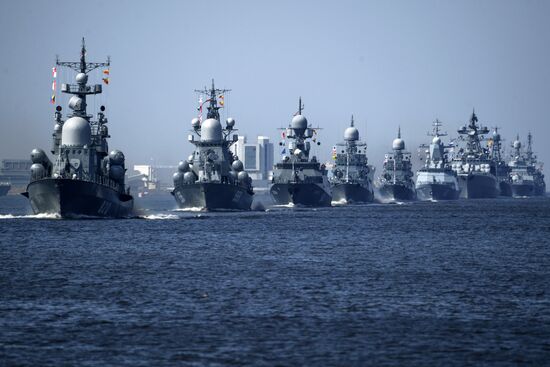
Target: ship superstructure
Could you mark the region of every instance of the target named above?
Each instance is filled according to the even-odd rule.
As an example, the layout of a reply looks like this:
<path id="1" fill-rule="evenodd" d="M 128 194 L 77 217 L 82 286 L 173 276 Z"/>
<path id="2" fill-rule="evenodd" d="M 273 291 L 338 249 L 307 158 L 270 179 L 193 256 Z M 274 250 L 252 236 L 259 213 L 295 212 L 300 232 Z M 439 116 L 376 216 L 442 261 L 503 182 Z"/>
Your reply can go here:
<path id="1" fill-rule="evenodd" d="M 65 217 L 77 216 L 110 217 L 124 217 L 130 215 L 133 209 L 133 198 L 125 186 L 125 156 L 119 149 L 109 152 L 107 139 L 109 138 L 104 106 L 100 107 L 96 121 L 87 111 L 87 97 L 102 93 L 102 84 L 88 85 L 88 73 L 96 68 L 109 67 L 110 61 L 103 63 L 91 63 L 86 61 L 86 50 L 83 38 L 80 62 L 62 62 L 57 59 L 57 66 L 70 68 L 76 71 L 75 84 L 62 84 L 61 92 L 72 95 L 67 105 L 73 112 L 63 119 L 61 106 L 57 106 L 54 117 L 55 121 L 51 153 L 55 156 L 53 163 L 42 149 L 34 149 L 31 153 L 31 180 L 24 195 L 29 198 L 34 213 L 55 213 Z"/>
<path id="2" fill-rule="evenodd" d="M 319 162 L 315 156 L 310 157 L 311 145 L 310 140 L 312 140 L 317 129 L 310 126 L 306 118 L 302 113 L 303 106 L 300 97 L 298 111 L 287 128 L 282 129 L 285 137 L 289 142 L 284 151 L 288 150 L 288 155 L 284 155 L 282 161 L 275 164 L 270 192 L 275 203 L 280 205 L 293 204 L 308 206 L 331 206 L 332 193 L 325 166 Z"/>
<path id="3" fill-rule="evenodd" d="M 460 191 L 456 172 L 451 169 L 449 155 L 454 145 L 445 145 L 440 137 L 448 135 L 439 131 L 442 124 L 437 118 L 433 123 L 433 132 L 429 135 L 433 137 L 430 145 L 421 145 L 420 149 L 424 151 L 425 155 L 425 163 L 423 167 L 417 171 L 417 175 L 415 188 L 419 199 L 424 200 L 451 200 L 458 199 Z"/>
<path id="4" fill-rule="evenodd" d="M 232 118 L 227 118 L 225 128 L 221 125 L 219 110 L 223 106 L 217 100 L 223 101 L 224 95 L 230 90 L 216 89 L 213 79 L 211 89 L 197 90 L 195 91 L 208 99 L 203 103 L 208 103 L 207 119 L 202 122 L 202 101 L 199 107 L 201 117 L 191 119 L 192 133 L 188 137 L 188 141 L 196 147 L 187 160 L 179 162 L 178 171 L 173 175 L 174 188 L 172 192 L 179 207 L 187 209 L 192 208 L 199 208 L 207 210 L 250 210 L 254 193 L 250 176 L 244 170 L 243 163 L 229 149 L 231 145 L 238 141 L 238 136 L 234 127 L 236 121 Z"/>
<path id="5" fill-rule="evenodd" d="M 512 196 L 512 191 L 510 173 L 510 168 L 506 161 L 505 161 L 503 153 L 502 140 L 500 133 L 498 131 L 498 127 L 495 127 L 491 137 L 488 140 L 487 144 L 489 151 L 489 155 L 494 164 L 495 174 L 499 184 L 500 196 Z"/>
<path id="6" fill-rule="evenodd" d="M 498 196 L 500 191 L 498 181 L 495 175 L 495 166 L 490 157 L 487 149 L 482 148 L 481 142 L 484 138 L 484 135 L 489 133 L 488 128 L 478 125 L 478 119 L 474 111 L 468 124 L 462 127 L 457 131 L 460 135 L 460 140 L 465 143 L 465 147 L 460 148 L 455 154 L 452 161 L 452 168 L 457 174 L 460 190 L 460 197 L 465 198 L 494 198 Z"/>
<path id="7" fill-rule="evenodd" d="M 397 136 L 392 145 L 393 151 L 385 154 L 385 158 L 383 164 L 382 174 L 378 179 L 377 184 L 381 197 L 385 199 L 401 201 L 404 200 L 416 200 L 415 185 L 413 181 L 413 177 L 411 157 L 411 153 L 405 150 L 405 142 L 401 137 L 401 131 L 399 127 Z"/>
<path id="8" fill-rule="evenodd" d="M 361 203 L 372 202 L 374 197 L 372 177 L 374 172 L 374 168 L 368 164 L 368 159 L 366 153 L 367 145 L 359 140 L 359 131 L 354 125 L 353 115 L 350 126 L 344 131 L 344 142 L 336 145 L 333 154 L 334 160 L 334 164 L 330 181 L 332 189 L 333 202 L 356 203 Z"/>
<path id="9" fill-rule="evenodd" d="M 512 144 L 512 160 L 509 162 L 511 183 L 513 196 L 519 197 L 528 196 L 542 196 L 546 194 L 546 185 L 544 180 L 544 176 L 541 165 L 538 163 L 537 158 L 532 149 L 532 135 L 529 131 L 527 145 L 525 152 L 522 149 L 522 144 L 518 135 L 516 139 Z"/>

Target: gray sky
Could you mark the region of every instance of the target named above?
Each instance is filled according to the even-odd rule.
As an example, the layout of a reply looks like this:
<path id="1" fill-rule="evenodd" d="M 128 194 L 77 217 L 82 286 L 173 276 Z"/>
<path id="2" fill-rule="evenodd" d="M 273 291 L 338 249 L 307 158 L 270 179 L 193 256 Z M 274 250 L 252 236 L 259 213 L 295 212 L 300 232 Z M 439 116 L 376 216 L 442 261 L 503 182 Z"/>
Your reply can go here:
<path id="1" fill-rule="evenodd" d="M 50 104 L 51 70 L 57 53 L 62 60 L 78 61 L 81 36 L 86 37 L 89 61 L 104 61 L 107 55 L 112 57 L 111 82 L 99 103 L 106 103 L 111 137 L 110 147 L 122 149 L 130 163 L 146 163 L 153 157 L 156 163 L 173 164 L 189 155 L 192 147 L 186 140 L 191 119 L 196 113 L 197 98 L 193 90 L 209 84 L 211 78 L 215 78 L 218 86 L 233 89 L 228 100 L 229 113 L 237 120 L 237 127 L 252 141 L 258 133 L 279 140 L 276 128 L 288 124 L 297 107 L 298 96 L 302 96 L 306 107 L 304 113 L 310 122 L 322 127 L 320 157 L 328 160 L 332 144 L 339 142 L 353 112 L 363 139 L 369 144 L 369 161 L 379 167 L 400 125 L 409 150 L 415 153 L 418 144 L 428 141 L 425 135 L 435 117 L 443 121 L 445 129 L 453 134 L 469 117 L 474 106 L 482 124 L 499 126 L 508 146 L 517 132 L 524 138 L 531 129 L 539 159 L 550 164 L 550 150 L 548 146 L 550 106 L 550 1 L 271 1 L 88 1 L 84 3 L 72 1 L 11 1 L 0 3 L 1 86 L 0 95 L 0 158 L 27 157 L 34 146 L 50 149 L 54 107 Z M 70 79 L 71 73 L 60 70 L 58 82 Z M 67 112 L 66 99 L 59 99 Z"/>

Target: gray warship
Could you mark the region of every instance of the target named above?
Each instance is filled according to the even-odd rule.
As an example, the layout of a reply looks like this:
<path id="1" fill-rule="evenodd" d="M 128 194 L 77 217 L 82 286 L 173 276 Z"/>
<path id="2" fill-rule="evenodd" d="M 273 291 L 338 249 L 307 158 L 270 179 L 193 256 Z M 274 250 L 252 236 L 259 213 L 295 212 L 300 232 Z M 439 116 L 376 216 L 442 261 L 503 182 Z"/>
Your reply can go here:
<path id="1" fill-rule="evenodd" d="M 517 197 L 532 196 L 544 196 L 546 193 L 546 187 L 542 170 L 541 165 L 537 162 L 537 158 L 534 154 L 532 148 L 532 136 L 529 131 L 528 138 L 528 142 L 526 151 L 522 153 L 522 145 L 518 136 L 512 144 L 513 151 L 511 160 L 509 164 L 510 168 L 510 173 L 512 192 L 513 196 Z"/>
<path id="2" fill-rule="evenodd" d="M 452 170 L 450 165 L 449 154 L 453 146 L 443 144 L 441 137 L 448 135 L 440 132 L 441 122 L 436 119 L 433 123 L 433 132 L 429 135 L 433 137 L 432 142 L 428 145 L 422 145 L 419 147 L 425 151 L 425 165 L 417 171 L 417 175 L 415 189 L 420 200 L 453 200 L 458 199 L 460 191 L 456 172 Z"/>
<path id="3" fill-rule="evenodd" d="M 452 168 L 457 174 L 460 190 L 460 197 L 469 199 L 474 198 L 494 198 L 498 196 L 500 191 L 498 181 L 495 175 L 495 166 L 489 155 L 488 149 L 482 149 L 481 142 L 484 135 L 489 133 L 488 129 L 477 124 L 478 119 L 474 111 L 468 125 L 462 127 L 457 131 L 460 135 L 460 140 L 466 142 L 466 148 L 460 148 L 453 158 L 452 163 Z"/>
<path id="4" fill-rule="evenodd" d="M 228 148 L 238 140 L 238 135 L 233 133 L 237 131 L 234 127 L 236 121 L 232 118 L 228 118 L 224 129 L 220 121 L 218 98 L 230 90 L 215 89 L 213 79 L 211 89 L 195 90 L 200 94 L 207 96 L 208 107 L 207 118 L 203 123 L 200 118 L 193 118 L 191 122 L 194 134 L 188 135 L 188 141 L 195 146 L 195 150 L 186 160 L 179 163 L 177 172 L 173 174 L 174 188 L 172 193 L 179 207 L 183 209 L 198 208 L 205 210 L 250 210 L 254 195 L 251 178 L 244 170 L 243 163 Z"/>
<path id="5" fill-rule="evenodd" d="M 377 186 L 380 194 L 383 199 L 395 200 L 399 201 L 404 200 L 415 200 L 416 196 L 415 185 L 413 181 L 413 177 L 411 157 L 411 153 L 405 151 L 405 143 L 401 136 L 401 132 L 399 127 L 397 136 L 392 145 L 393 151 L 385 154 L 382 173 L 377 182 Z"/>
<path id="6" fill-rule="evenodd" d="M 503 156 L 502 141 L 500 133 L 498 131 L 498 127 L 495 127 L 491 137 L 488 139 L 488 143 L 489 155 L 494 164 L 495 174 L 499 184 L 499 190 L 501 196 L 512 196 L 512 189 L 510 173 L 510 168 Z"/>
<path id="7" fill-rule="evenodd" d="M 305 206 L 319 207 L 331 205 L 332 195 L 325 165 L 320 163 L 315 156 L 310 157 L 310 143 L 307 139 L 312 139 L 314 134 L 314 128 L 308 125 L 308 121 L 302 114 L 303 105 L 300 97 L 298 111 L 292 120 L 288 128 L 283 129 L 285 137 L 289 140 L 288 147 L 288 155 L 284 156 L 281 162 L 275 164 L 270 192 L 275 203 L 280 205 L 293 204 Z"/>
<path id="8" fill-rule="evenodd" d="M 374 168 L 368 164 L 366 152 L 366 143 L 359 141 L 359 131 L 354 125 L 353 115 L 351 119 L 351 125 L 344 132 L 344 142 L 336 145 L 336 150 L 333 154 L 335 160 L 330 181 L 332 189 L 332 201 L 342 201 L 346 203 L 363 203 L 372 202 L 374 197 L 373 188 L 372 176 L 374 172 Z"/>
<path id="9" fill-rule="evenodd" d="M 63 84 L 60 91 L 72 95 L 67 105 L 74 111 L 64 121 L 62 117 L 61 106 L 56 107 L 52 147 L 51 152 L 56 159 L 53 163 L 42 149 L 34 149 L 31 153 L 31 176 L 27 191 L 23 193 L 29 200 L 34 213 L 54 213 L 66 217 L 81 216 L 104 217 L 127 217 L 133 212 L 133 198 L 125 187 L 125 156 L 120 150 L 114 150 L 109 153 L 107 140 L 109 136 L 105 114 L 105 107 L 101 106 L 96 120 L 92 120 L 93 116 L 87 113 L 86 97 L 103 93 L 101 84 L 88 85 L 88 73 L 97 68 L 110 66 L 109 60 L 105 63 L 91 63 L 86 61 L 86 51 L 84 39 L 82 39 L 80 62 L 56 62 L 57 66 L 70 68 L 76 71 L 76 84 Z"/>
<path id="10" fill-rule="evenodd" d="M 7 194 L 11 188 L 11 184 L 8 182 L 0 182 L 0 196 L 3 196 L 7 195 Z"/>

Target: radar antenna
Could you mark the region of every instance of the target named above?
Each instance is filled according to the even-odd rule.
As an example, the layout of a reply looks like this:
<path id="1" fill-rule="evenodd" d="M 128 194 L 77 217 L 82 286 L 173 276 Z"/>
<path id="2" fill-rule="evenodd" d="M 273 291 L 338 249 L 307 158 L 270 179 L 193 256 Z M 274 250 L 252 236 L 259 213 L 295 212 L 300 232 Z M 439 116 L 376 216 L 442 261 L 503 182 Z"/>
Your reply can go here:
<path id="1" fill-rule="evenodd" d="M 93 70 L 97 68 L 104 67 L 110 67 L 110 57 L 108 56 L 106 62 L 102 63 L 98 63 L 86 62 L 85 56 L 86 56 L 85 38 L 83 36 L 82 41 L 80 62 L 63 62 L 59 60 L 59 56 L 56 56 L 56 66 L 62 66 L 70 68 L 78 72 L 86 74 Z"/>
<path id="2" fill-rule="evenodd" d="M 212 84 L 210 90 L 205 87 L 201 90 L 195 90 L 195 92 L 199 94 L 204 95 L 208 98 L 204 103 L 209 102 L 207 118 L 213 118 L 219 121 L 220 119 L 218 110 L 224 106 L 218 106 L 218 98 L 226 93 L 232 91 L 229 89 L 215 89 L 214 79 L 212 79 Z"/>

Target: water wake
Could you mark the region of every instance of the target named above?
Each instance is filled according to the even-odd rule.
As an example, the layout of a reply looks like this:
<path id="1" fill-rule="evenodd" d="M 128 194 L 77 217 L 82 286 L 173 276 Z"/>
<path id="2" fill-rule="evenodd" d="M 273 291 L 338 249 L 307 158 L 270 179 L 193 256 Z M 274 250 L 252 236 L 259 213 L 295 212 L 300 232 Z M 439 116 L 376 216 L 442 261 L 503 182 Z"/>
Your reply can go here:
<path id="1" fill-rule="evenodd" d="M 165 214 L 160 213 L 156 214 L 151 214 L 143 216 L 140 217 L 140 218 L 148 220 L 170 220 L 179 219 L 181 218 L 177 215 L 173 214 Z"/>
<path id="2" fill-rule="evenodd" d="M 41 214 L 25 215 L 1 214 L 0 215 L 0 220 L 5 219 L 61 219 L 60 215 L 56 213 L 39 213 Z"/>

